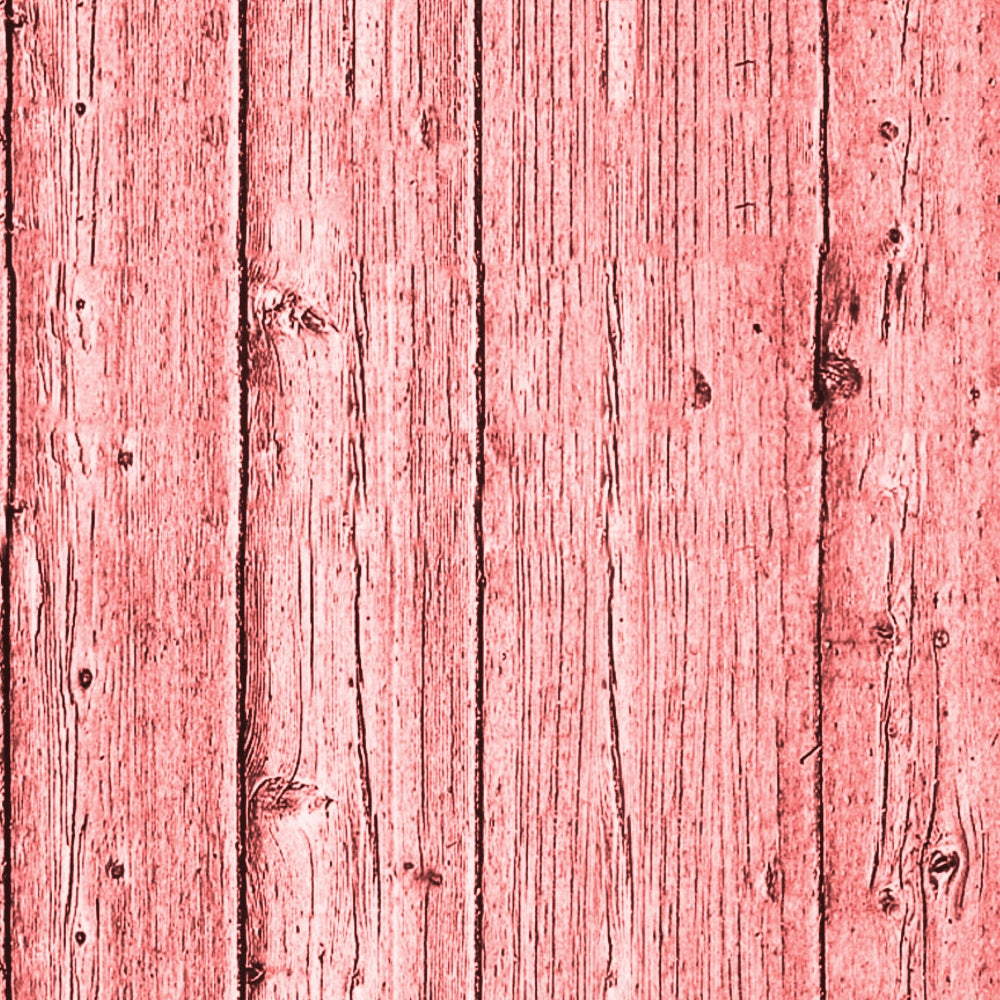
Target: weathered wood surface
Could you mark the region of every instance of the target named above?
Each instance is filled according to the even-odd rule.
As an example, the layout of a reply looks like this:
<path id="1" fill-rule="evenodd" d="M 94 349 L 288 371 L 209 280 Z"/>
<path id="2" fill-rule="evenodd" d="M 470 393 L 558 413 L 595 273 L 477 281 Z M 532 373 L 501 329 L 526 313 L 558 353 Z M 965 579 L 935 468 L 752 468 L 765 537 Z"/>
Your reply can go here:
<path id="1" fill-rule="evenodd" d="M 823 625 L 825 841 L 829 996 L 956 998 L 994 996 L 1000 983 L 1000 895 L 997 890 L 996 815 L 1000 804 L 996 624 L 1000 615 L 1000 550 L 997 529 L 997 406 L 1000 399 L 1000 351 L 995 333 L 1000 272 L 1000 147 L 997 143 L 1000 16 L 994 7 L 971 11 L 944 4 L 849 5 L 830 3 L 829 254 L 824 282 L 823 337 L 830 353 L 851 360 L 860 390 L 828 407 Z"/>
<path id="2" fill-rule="evenodd" d="M 16 446 L 16 479 L 11 485 L 8 643 L 10 844 L 8 998 L 233 997 L 236 979 L 236 652 L 235 575 L 239 462 L 236 265 L 237 163 L 236 22 L 230 11 L 207 2 L 166 5 L 147 0 L 74 4 L 45 0 L 6 10 L 14 93 L 9 117 L 8 229 L 12 272 L 16 391 L 10 438 Z"/>
<path id="3" fill-rule="evenodd" d="M 488 6 L 485 14 L 484 163 L 487 324 L 487 582 L 486 745 L 487 829 L 485 996 L 682 997 L 816 996 L 819 987 L 818 854 L 813 682 L 820 461 L 819 423 L 811 407 L 813 296 L 820 227 L 816 114 L 819 97 L 815 12 L 794 4 L 733 10 L 728 4 L 611 4 L 581 8 L 544 3 Z"/>
<path id="4" fill-rule="evenodd" d="M 4 683 L 4 986 L 7 999 L 166 997 L 989 998 L 999 977 L 995 860 L 998 572 L 994 470 L 1000 357 L 993 332 L 1000 272 L 1000 176 L 996 158 L 999 13 L 924 3 L 504 0 L 183 2 L 6 3 L 5 387 Z"/>
<path id="5" fill-rule="evenodd" d="M 250 319 L 246 616 L 247 637 L 248 979 L 257 996 L 467 996 L 471 978 L 472 726 L 475 600 L 472 510 L 474 450 L 470 24 L 462 3 L 289 4 L 252 0 L 248 13 L 248 244 Z"/>

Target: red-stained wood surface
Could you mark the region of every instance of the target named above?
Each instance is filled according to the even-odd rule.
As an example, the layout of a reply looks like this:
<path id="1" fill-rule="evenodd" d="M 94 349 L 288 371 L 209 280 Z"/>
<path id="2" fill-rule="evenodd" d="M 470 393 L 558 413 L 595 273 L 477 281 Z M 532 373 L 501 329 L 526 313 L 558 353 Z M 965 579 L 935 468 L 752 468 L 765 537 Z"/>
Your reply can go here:
<path id="1" fill-rule="evenodd" d="M 462 3 L 355 2 L 348 5 L 251 0 L 248 15 L 248 246 L 250 318 L 246 620 L 247 636 L 248 979 L 256 997 L 467 996 L 471 981 L 472 725 L 475 597 L 472 510 L 474 437 L 470 13 Z"/>
<path id="2" fill-rule="evenodd" d="M 74 4 L 44 0 L 6 11 L 13 90 L 9 119 L 8 229 L 12 306 L 7 328 L 17 392 L 10 423 L 17 461 L 8 516 L 9 600 L 7 618 L 9 846 L 8 998 L 235 997 L 236 973 L 236 556 L 239 467 L 236 229 L 237 209 L 237 24 L 232 11 L 198 0 L 178 6 L 139 0 Z"/>
<path id="3" fill-rule="evenodd" d="M 997 78 L 1000 73 L 1000 18 L 996 9 L 933 4 L 830 5 L 829 253 L 823 283 L 823 335 L 828 351 L 857 367 L 858 394 L 832 403 L 828 411 L 823 627 L 827 995 L 915 998 L 993 997 L 1000 988 L 1000 898 L 996 882 L 996 815 L 1000 805 L 996 626 L 1000 612 L 997 406 L 1000 402 L 1000 351 L 995 333 L 1000 285 L 1000 183 Z"/>
<path id="4" fill-rule="evenodd" d="M 487 542 L 485 997 L 816 997 L 819 987 L 815 714 L 813 679 L 820 458 L 818 421 L 811 407 L 813 290 L 820 219 L 817 191 L 815 12 L 793 4 L 755 10 L 719 5 L 513 3 L 485 9 L 484 164 L 487 323 Z"/>
<path id="5" fill-rule="evenodd" d="M 1000 612 L 995 482 L 1000 353 L 993 331 L 1000 280 L 999 14 L 926 1 L 664 0 L 189 0 L 170 6 L 147 0 L 6 3 L 4 386 L 5 543 L 3 555 L 4 989 L 5 998 L 661 998 L 990 998 L 997 992 L 997 622 Z"/>

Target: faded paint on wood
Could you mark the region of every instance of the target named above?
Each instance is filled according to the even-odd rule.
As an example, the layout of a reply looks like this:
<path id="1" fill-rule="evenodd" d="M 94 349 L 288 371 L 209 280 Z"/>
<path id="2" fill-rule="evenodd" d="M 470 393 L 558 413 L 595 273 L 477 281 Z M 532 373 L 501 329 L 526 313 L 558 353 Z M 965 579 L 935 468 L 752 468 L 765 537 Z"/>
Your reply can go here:
<path id="1" fill-rule="evenodd" d="M 487 330 L 487 584 L 486 741 L 487 839 L 485 996 L 809 996 L 819 989 L 818 843 L 813 679 L 820 458 L 819 423 L 811 408 L 813 296 L 819 236 L 816 23 L 813 11 L 704 5 L 602 4 L 575 11 L 561 4 L 516 4 L 486 9 L 484 127 Z"/>
<path id="2" fill-rule="evenodd" d="M 1000 613 L 996 415 L 1000 394 L 1000 351 L 994 331 L 1000 287 L 1000 175 L 997 136 L 998 17 L 936 4 L 830 5 L 830 252 L 826 270 L 822 332 L 831 353 L 851 360 L 861 391 L 828 407 L 826 549 L 823 596 L 824 757 L 829 996 L 992 997 L 1000 980 L 995 818 L 999 801 L 995 623 Z"/>
<path id="3" fill-rule="evenodd" d="M 11 997 L 230 997 L 235 995 L 236 692 L 235 573 L 239 456 L 235 234 L 237 208 L 236 23 L 228 11 L 198 1 L 177 7 L 138 0 L 72 5 L 45 0 L 19 9 L 13 30 L 12 195 L 12 269 L 16 276 L 16 482 L 12 484 L 10 614 L 10 911 Z"/>
<path id="4" fill-rule="evenodd" d="M 468 11 L 462 3 L 281 4 L 252 0 L 248 18 L 248 254 L 250 283 L 249 490 L 247 521 L 247 631 L 248 979 L 255 996 L 465 996 L 470 987 L 472 707 L 475 656 L 472 500 L 474 439 L 470 56 Z"/>
<path id="5" fill-rule="evenodd" d="M 233 5 L 39 2 L 6 10 L 12 46 L 8 241 L 15 396 L 0 467 L 17 466 L 7 494 L 7 683 L 10 997 L 103 997 L 292 996 L 993 996 L 999 905 L 991 876 L 996 754 L 993 623 L 999 610 L 992 473 L 1000 361 L 991 332 L 1000 277 L 995 95 L 999 17 L 926 4 L 523 3 L 472 5 L 249 0 L 246 23 L 246 561 L 238 575 L 237 13 Z M 484 329 L 476 326 L 474 46 L 481 30 Z M 237 788 L 237 584 L 242 579 L 246 665 L 243 788 Z M 245 804 L 246 913 L 236 875 L 238 800 Z M 482 528 L 485 604 L 477 609 L 476 530 Z M 476 390 L 485 388 L 484 452 L 477 457 Z M 484 757 L 476 770 L 476 703 L 481 698 Z M 483 459 L 482 524 L 477 526 L 476 457 Z M 478 387 L 473 364 L 479 335 L 486 353 Z M 236 969 L 238 920 L 247 946 Z"/>

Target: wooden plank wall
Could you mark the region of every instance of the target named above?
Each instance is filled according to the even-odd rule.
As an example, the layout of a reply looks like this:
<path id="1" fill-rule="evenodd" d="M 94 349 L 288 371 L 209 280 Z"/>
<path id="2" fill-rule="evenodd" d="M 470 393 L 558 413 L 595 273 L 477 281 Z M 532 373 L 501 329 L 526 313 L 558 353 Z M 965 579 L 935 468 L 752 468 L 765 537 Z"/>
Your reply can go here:
<path id="1" fill-rule="evenodd" d="M 1000 171 L 997 160 L 1000 13 L 925 0 L 588 0 L 185 0 L 5 0 L 3 380 L 5 523 L 2 570 L 3 978 L 5 1000 L 154 997 L 989 998 L 999 977 L 995 845 L 1000 577 L 994 481 L 1000 360 L 993 329 L 1000 278 Z"/>
<path id="2" fill-rule="evenodd" d="M 81 5 L 46 0 L 26 7 L 7 6 L 7 248 L 11 477 L 8 487 L 5 582 L 5 743 L 7 992 L 12 997 L 226 996 L 235 980 L 236 868 L 236 558 L 239 464 L 237 340 L 239 280 L 234 250 L 237 214 L 237 23 L 233 12 L 210 4 L 162 5 L 146 0 Z"/>

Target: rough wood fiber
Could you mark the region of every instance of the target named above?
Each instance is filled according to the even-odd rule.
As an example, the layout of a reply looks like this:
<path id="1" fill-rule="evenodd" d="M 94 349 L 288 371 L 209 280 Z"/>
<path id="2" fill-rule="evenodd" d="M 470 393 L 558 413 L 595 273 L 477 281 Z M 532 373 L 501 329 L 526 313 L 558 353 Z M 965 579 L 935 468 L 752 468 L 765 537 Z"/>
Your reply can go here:
<path id="1" fill-rule="evenodd" d="M 824 282 L 823 333 L 831 353 L 848 358 L 858 371 L 858 395 L 834 401 L 828 409 L 826 551 L 823 575 L 823 642 L 828 996 L 991 998 L 1000 987 L 1000 895 L 997 891 L 996 814 L 1000 804 L 996 622 L 1000 611 L 997 407 L 1000 403 L 1000 350 L 995 332 L 1000 274 L 1000 146 L 997 141 L 1000 16 L 995 8 L 918 3 L 830 4 L 830 251 Z"/>
<path id="2" fill-rule="evenodd" d="M 472 502 L 474 442 L 470 53 L 467 5 L 457 2 L 251 3 L 248 12 L 248 246 L 250 290 L 249 461 L 246 591 L 248 641 L 246 794 L 248 806 L 248 988 L 261 997 L 466 996 L 470 989 L 471 715 L 475 654 Z"/>
<path id="3" fill-rule="evenodd" d="M 484 24 L 484 212 L 487 314 L 486 555 L 486 842 L 484 997 L 816 997 L 820 986 L 814 667 L 821 424 L 812 409 L 814 291 L 819 239 L 817 12 L 793 3 L 610 3 L 541 2 L 486 5 Z"/>
<path id="4" fill-rule="evenodd" d="M 11 871 L 11 998 L 235 997 L 236 732 L 234 572 L 238 497 L 236 200 L 236 26 L 230 11 L 207 0 L 171 5 L 139 0 L 75 4 L 43 0 L 17 7 L 13 41 L 11 266 L 16 276 L 16 451 L 10 585 Z"/>

